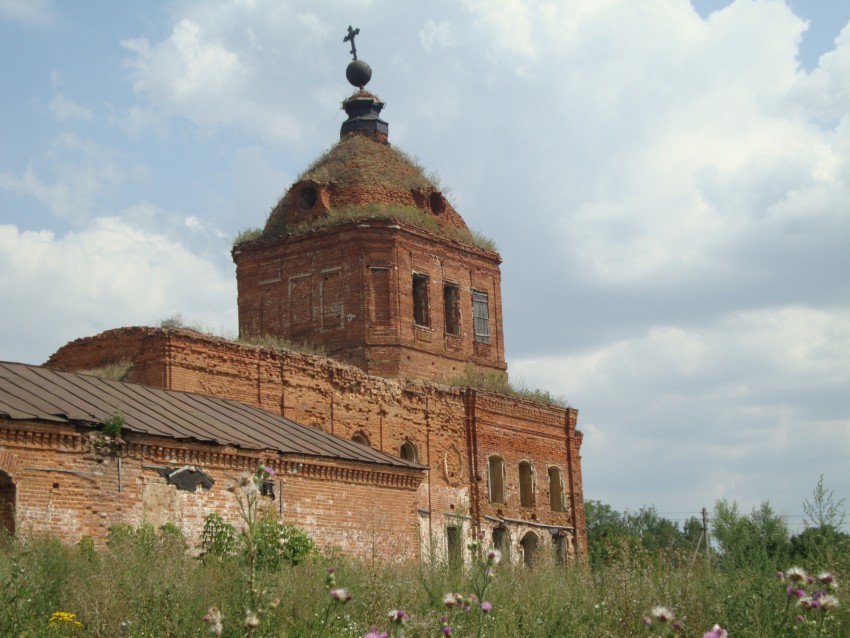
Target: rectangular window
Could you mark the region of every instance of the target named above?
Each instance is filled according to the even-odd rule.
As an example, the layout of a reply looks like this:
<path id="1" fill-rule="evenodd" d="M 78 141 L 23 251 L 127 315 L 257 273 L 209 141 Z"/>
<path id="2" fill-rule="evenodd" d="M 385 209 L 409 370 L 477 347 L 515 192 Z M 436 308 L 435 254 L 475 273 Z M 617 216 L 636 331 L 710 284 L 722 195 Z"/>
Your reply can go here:
<path id="1" fill-rule="evenodd" d="M 473 291 L 473 320 L 474 338 L 476 342 L 489 344 L 491 340 L 490 334 L 488 293 L 479 291 Z"/>
<path id="2" fill-rule="evenodd" d="M 461 542 L 461 530 L 459 526 L 450 525 L 446 527 L 447 550 L 447 556 L 449 568 L 457 569 L 461 567 L 463 563 L 462 547 Z"/>
<path id="3" fill-rule="evenodd" d="M 412 287 L 414 320 L 417 325 L 425 327 L 430 327 L 429 307 L 428 298 L 428 289 L 429 279 L 426 275 L 422 275 L 414 273 Z"/>
<path id="4" fill-rule="evenodd" d="M 460 316 L 459 287 L 457 284 L 449 283 L 444 283 L 444 303 L 445 325 L 445 332 L 454 335 L 460 335 Z"/>

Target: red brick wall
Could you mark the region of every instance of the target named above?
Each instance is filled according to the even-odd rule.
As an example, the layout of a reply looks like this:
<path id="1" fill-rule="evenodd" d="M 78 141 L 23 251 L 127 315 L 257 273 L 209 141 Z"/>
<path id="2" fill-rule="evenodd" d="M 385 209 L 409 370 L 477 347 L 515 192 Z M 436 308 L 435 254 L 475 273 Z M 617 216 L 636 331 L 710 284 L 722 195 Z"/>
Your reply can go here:
<path id="1" fill-rule="evenodd" d="M 509 522 L 513 542 L 521 540 L 520 530 L 535 531 L 545 543 L 552 543 L 547 527 L 576 527 L 576 536 L 570 535 L 571 548 L 586 551 L 580 460 L 581 433 L 576 431 L 577 410 L 545 406 L 529 401 L 443 386 L 421 381 L 383 379 L 330 359 L 284 351 L 279 352 L 215 338 L 188 331 L 167 331 L 148 328 L 125 328 L 69 344 L 55 354 L 48 364 L 68 368 L 75 360 L 90 360 L 81 350 L 109 351 L 110 341 L 118 348 L 128 340 L 126 331 L 143 335 L 142 370 L 165 369 L 168 388 L 202 393 L 245 402 L 348 439 L 362 432 L 373 447 L 397 455 L 406 438 L 416 446 L 420 462 L 430 468 L 418 491 L 416 506 L 432 513 L 423 519 L 423 545 L 427 551 L 431 538 L 438 556 L 445 548 L 445 527 L 460 521 L 464 524 L 464 545 L 477 528 L 489 535 L 496 522 L 485 517 L 527 522 Z M 508 498 L 504 505 L 490 504 L 487 497 L 487 457 L 496 452 L 506 461 Z M 520 508 L 517 495 L 518 461 L 530 460 L 537 473 L 535 506 Z M 560 468 L 564 486 L 565 512 L 551 512 L 546 471 L 550 465 Z"/>
<path id="2" fill-rule="evenodd" d="M 375 219 L 273 240 L 245 243 L 234 249 L 233 256 L 237 266 L 239 328 L 241 337 L 268 335 L 323 346 L 331 356 L 381 376 L 442 380 L 464 374 L 469 364 L 500 371 L 506 370 L 502 326 L 499 255 L 469 247 L 394 220 Z M 472 290 L 488 293 L 491 343 L 476 343 L 473 337 Z M 443 282 L 459 285 L 460 335 L 445 332 Z M 428 277 L 428 325 L 423 327 L 414 322 L 412 280 L 414 272 Z"/>
<path id="3" fill-rule="evenodd" d="M 70 543 L 85 537 L 104 542 L 110 525 L 149 523 L 157 527 L 169 521 L 181 528 L 194 548 L 198 545 L 205 517 L 214 511 L 236 525 L 240 524 L 234 495 L 224 489 L 227 479 L 255 469 L 261 463 L 277 469 L 276 500 L 265 500 L 265 506 L 278 511 L 283 505 L 283 520 L 307 531 L 322 548 L 340 547 L 353 555 L 371 556 L 377 539 L 390 539 L 401 559 L 414 560 L 419 556 L 416 499 L 423 472 L 410 470 L 254 452 L 139 435 L 128 435 L 126 454 L 120 459 L 93 452 L 86 434 L 77 432 L 71 426 L 1 419 L 0 424 L 0 469 L 14 484 L 17 534 L 50 534 Z M 211 490 L 181 491 L 145 465 L 198 466 L 216 481 Z M 278 481 L 283 481 L 283 501 Z M 386 516 L 376 516 L 375 511 L 386 512 Z"/>

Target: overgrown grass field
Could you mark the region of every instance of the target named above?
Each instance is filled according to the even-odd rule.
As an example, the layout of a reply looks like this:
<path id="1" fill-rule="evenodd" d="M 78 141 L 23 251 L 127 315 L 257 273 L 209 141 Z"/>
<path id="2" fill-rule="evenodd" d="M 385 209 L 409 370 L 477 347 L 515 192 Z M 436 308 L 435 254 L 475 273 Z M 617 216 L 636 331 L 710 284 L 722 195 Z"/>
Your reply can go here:
<path id="1" fill-rule="evenodd" d="M 850 636 L 847 591 L 839 587 L 835 592 L 841 606 L 831 610 L 802 610 L 796 596 L 790 596 L 772 568 L 759 562 L 726 572 L 685 555 L 624 555 L 614 564 L 593 567 L 541 565 L 532 569 L 487 564 L 485 558 L 464 569 L 437 566 L 393 564 L 391 555 L 365 562 L 315 553 L 299 564 L 256 570 L 252 593 L 250 561 L 242 553 L 200 559 L 172 529 L 164 533 L 146 529 L 116 536 L 106 548 L 96 550 L 89 544 L 67 547 L 52 539 L 3 539 L 0 543 L 0 636 L 184 637 L 209 635 L 302 637 L 313 636 L 363 637 L 376 625 L 375 635 L 431 636 L 556 637 L 571 636 L 628 637 L 664 635 L 702 636 L 717 623 L 732 637 L 772 638 L 795 635 Z M 671 624 L 646 626 L 644 619 L 656 605 L 671 608 L 681 626 L 675 632 Z M 485 596 L 493 610 L 480 614 L 480 600 L 472 602 L 467 613 L 463 606 L 489 570 Z M 448 592 L 459 592 L 466 601 L 447 608 L 444 598 Z M 390 610 L 404 611 L 404 624 L 393 624 L 386 618 Z M 209 613 L 213 606 L 220 615 L 220 626 Z M 834 576 L 846 584 L 847 573 Z"/>

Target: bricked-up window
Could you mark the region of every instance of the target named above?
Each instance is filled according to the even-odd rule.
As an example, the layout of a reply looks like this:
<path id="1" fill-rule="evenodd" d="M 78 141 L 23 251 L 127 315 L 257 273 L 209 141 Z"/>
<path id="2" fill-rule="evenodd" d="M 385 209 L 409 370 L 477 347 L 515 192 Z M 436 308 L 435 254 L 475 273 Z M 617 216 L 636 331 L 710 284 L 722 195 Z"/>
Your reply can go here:
<path id="1" fill-rule="evenodd" d="M 487 344 L 491 342 L 489 318 L 489 304 L 488 293 L 480 291 L 473 291 L 473 322 L 474 338 L 476 342 Z"/>
<path id="2" fill-rule="evenodd" d="M 527 461 L 523 461 L 519 463 L 519 481 L 520 503 L 520 507 L 534 507 L 533 470 L 531 463 Z"/>
<path id="3" fill-rule="evenodd" d="M 460 335 L 460 293 L 458 284 L 447 282 L 444 285 L 444 304 L 445 326 L 445 332 L 454 335 Z"/>
<path id="4" fill-rule="evenodd" d="M 373 322 L 388 322 L 391 320 L 390 295 L 390 269 L 387 267 L 369 267 L 370 277 L 371 314 Z"/>
<path id="5" fill-rule="evenodd" d="M 553 466 L 548 469 L 550 501 L 550 509 L 555 512 L 560 512 L 564 511 L 564 501 L 563 484 L 560 469 Z"/>
<path id="6" fill-rule="evenodd" d="M 301 333 L 310 329 L 313 323 L 313 307 L 312 284 L 310 275 L 302 275 L 290 278 L 289 283 L 290 325 L 291 329 L 294 334 Z"/>
<path id="7" fill-rule="evenodd" d="M 352 441 L 367 446 L 371 446 L 368 437 L 362 432 L 358 432 L 352 436 Z"/>
<path id="8" fill-rule="evenodd" d="M 490 502 L 497 503 L 505 503 L 505 498 L 504 479 L 505 475 L 504 462 L 502 458 L 498 456 L 490 456 L 488 459 L 488 478 L 489 498 Z"/>
<path id="9" fill-rule="evenodd" d="M 400 451 L 400 457 L 405 460 L 415 463 L 418 463 L 418 452 L 416 447 L 411 441 L 406 439 L 401 446 Z"/>
<path id="10" fill-rule="evenodd" d="M 523 549 L 523 561 L 526 567 L 533 567 L 538 544 L 538 536 L 533 532 L 530 531 L 525 534 L 520 542 Z"/>
<path id="11" fill-rule="evenodd" d="M 320 288 L 321 314 L 322 320 L 322 328 L 337 328 L 343 325 L 343 295 L 341 274 L 339 270 L 323 273 Z"/>
<path id="12" fill-rule="evenodd" d="M 15 532 L 15 519 L 16 487 L 10 476 L 0 470 L 0 531 L 5 530 L 13 536 Z"/>
<path id="13" fill-rule="evenodd" d="M 428 276 L 414 273 L 412 280 L 413 312 L 415 323 L 420 326 L 427 327 L 431 326 L 430 325 L 428 290 L 429 286 L 429 280 Z"/>

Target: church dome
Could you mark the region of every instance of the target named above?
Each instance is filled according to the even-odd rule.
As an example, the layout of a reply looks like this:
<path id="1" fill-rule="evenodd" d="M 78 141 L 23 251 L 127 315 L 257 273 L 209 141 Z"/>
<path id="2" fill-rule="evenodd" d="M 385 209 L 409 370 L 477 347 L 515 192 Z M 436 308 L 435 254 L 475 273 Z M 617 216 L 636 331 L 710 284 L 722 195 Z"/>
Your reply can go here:
<path id="1" fill-rule="evenodd" d="M 441 191 L 425 174 L 421 166 L 385 141 L 358 131 L 346 135 L 299 176 L 272 211 L 262 234 L 266 238 L 299 232 L 320 225 L 360 218 L 397 216 L 402 219 L 418 219 L 426 228 L 464 231 L 469 232 L 464 221 Z"/>

